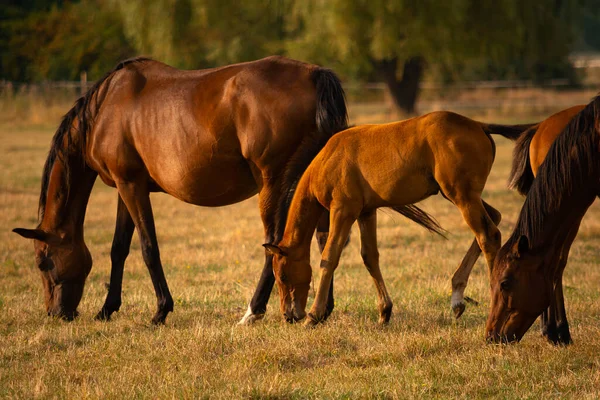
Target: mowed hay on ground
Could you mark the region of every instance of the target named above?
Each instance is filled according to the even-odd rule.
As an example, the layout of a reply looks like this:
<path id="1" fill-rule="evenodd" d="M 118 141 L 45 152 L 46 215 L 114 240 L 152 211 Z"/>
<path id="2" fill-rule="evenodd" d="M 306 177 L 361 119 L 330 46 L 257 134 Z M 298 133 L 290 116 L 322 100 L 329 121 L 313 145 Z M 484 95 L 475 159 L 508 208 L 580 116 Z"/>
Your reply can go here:
<path id="1" fill-rule="evenodd" d="M 474 269 L 466 294 L 480 302 L 479 306 L 469 305 L 461 319 L 454 322 L 450 308 L 450 279 L 473 237 L 456 208 L 438 195 L 422 204 L 450 232 L 448 241 L 432 235 L 389 210 L 379 212 L 379 244 L 383 274 L 395 306 L 390 326 L 378 327 L 375 288 L 360 259 L 357 229 L 343 255 L 335 280 L 336 309 L 327 323 L 314 330 L 284 323 L 278 311 L 278 296 L 275 290 L 265 319 L 252 327 L 236 327 L 253 292 L 263 264 L 262 231 L 255 198 L 233 206 L 213 209 L 190 206 L 161 193 L 152 196 L 162 261 L 175 302 L 175 312 L 168 317 L 166 327 L 150 326 L 156 303 L 150 278 L 142 259 L 136 234 L 125 269 L 122 307 L 110 323 L 92 320 L 103 304 L 110 270 L 110 251 L 118 193 L 98 180 L 90 199 L 84 233 L 94 261 L 76 321 L 70 323 L 46 318 L 39 274 L 35 267 L 32 243 L 9 231 L 15 227 L 35 227 L 41 171 L 55 126 L 36 127 L 0 125 L 0 227 L 0 397 L 145 398 L 188 397 L 237 398 L 241 397 L 304 398 L 376 397 L 391 398 L 455 397 L 478 398 L 567 397 L 596 398 L 600 390 L 600 239 L 600 207 L 596 204 L 589 210 L 573 248 L 564 279 L 567 308 L 575 344 L 566 348 L 554 347 L 541 339 L 537 322 L 519 345 L 487 345 L 483 337 L 489 302 L 487 268 L 481 259 Z M 504 240 L 514 225 L 523 199 L 506 188 L 512 149 L 511 142 L 496 138 L 499 151 L 483 197 L 503 213 L 501 228 Z M 313 244 L 313 266 L 318 266 L 318 252 Z"/>

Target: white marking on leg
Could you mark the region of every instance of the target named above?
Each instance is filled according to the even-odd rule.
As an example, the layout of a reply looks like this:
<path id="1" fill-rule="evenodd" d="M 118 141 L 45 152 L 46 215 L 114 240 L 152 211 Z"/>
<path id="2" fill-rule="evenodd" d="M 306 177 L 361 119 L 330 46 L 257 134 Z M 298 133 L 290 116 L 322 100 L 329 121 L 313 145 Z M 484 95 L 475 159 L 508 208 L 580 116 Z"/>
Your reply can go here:
<path id="1" fill-rule="evenodd" d="M 455 289 L 452 294 L 451 301 L 452 310 L 453 309 L 464 303 L 464 288 L 462 289 Z"/>
<path id="2" fill-rule="evenodd" d="M 249 305 L 247 310 L 245 314 L 242 318 L 238 323 L 238 325 L 250 325 L 259 320 L 263 318 L 264 318 L 264 314 L 253 314 L 250 305 Z"/>

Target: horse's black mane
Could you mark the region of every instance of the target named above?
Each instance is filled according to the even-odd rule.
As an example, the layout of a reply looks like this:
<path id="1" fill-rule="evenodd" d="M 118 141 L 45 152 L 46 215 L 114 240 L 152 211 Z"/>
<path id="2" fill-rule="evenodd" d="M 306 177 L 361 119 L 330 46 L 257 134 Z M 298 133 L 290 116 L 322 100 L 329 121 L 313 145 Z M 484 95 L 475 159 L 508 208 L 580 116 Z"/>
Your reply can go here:
<path id="1" fill-rule="evenodd" d="M 96 100 L 96 106 L 92 109 L 91 104 L 98 94 L 100 88 L 105 81 L 115 72 L 132 63 L 146 61 L 150 58 L 138 57 L 122 61 L 112 70 L 107 73 L 99 80 L 82 96 L 76 101 L 74 105 L 63 118 L 52 140 L 50 149 L 44 166 L 40 193 L 38 213 L 40 222 L 43 218 L 47 199 L 47 193 L 51 171 L 57 159 L 64 161 L 71 154 L 85 154 L 86 142 L 86 137 L 93 123 L 94 117 L 100 104 Z M 70 189 L 69 184 L 69 176 L 70 174 L 69 163 L 64 162 L 64 167 L 65 177 L 61 191 L 68 194 Z M 77 120 L 78 146 L 74 145 L 74 133 L 73 124 Z"/>
<path id="2" fill-rule="evenodd" d="M 503 248 L 510 250 L 523 234 L 529 239 L 530 245 L 538 242 L 544 234 L 543 229 L 543 223 L 544 219 L 557 212 L 566 199 L 574 193 L 580 192 L 590 185 L 590 176 L 597 180 L 600 175 L 600 159 L 598 154 L 600 141 L 600 95 L 594 98 L 586 107 L 573 118 L 554 142 L 550 148 L 527 195 L 515 228 L 511 236 Z"/>

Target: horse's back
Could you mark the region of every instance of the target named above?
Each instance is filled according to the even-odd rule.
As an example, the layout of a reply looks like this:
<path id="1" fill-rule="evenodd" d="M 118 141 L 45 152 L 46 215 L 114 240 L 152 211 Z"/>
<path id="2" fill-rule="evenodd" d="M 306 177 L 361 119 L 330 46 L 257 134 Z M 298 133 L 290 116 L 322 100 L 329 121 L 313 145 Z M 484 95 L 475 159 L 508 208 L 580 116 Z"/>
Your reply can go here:
<path id="1" fill-rule="evenodd" d="M 109 85 L 92 133 L 90 155 L 105 182 L 146 174 L 161 189 L 187 202 L 204 205 L 233 204 L 257 193 L 260 172 L 252 169 L 249 162 L 259 168 L 269 165 L 275 168 L 282 168 L 287 158 L 283 156 L 299 145 L 303 136 L 315 131 L 315 87 L 309 76 L 315 66 L 279 57 L 270 57 L 265 59 L 207 70 L 183 71 L 152 60 L 130 64 L 116 72 Z M 214 192 L 221 193 L 217 198 L 212 198 Z"/>
<path id="2" fill-rule="evenodd" d="M 531 141 L 530 148 L 530 160 L 529 160 L 534 176 L 537 174 L 537 170 L 544 160 L 551 145 L 575 115 L 579 113 L 586 105 L 577 105 L 561 111 L 554 114 L 542 122 L 540 125 Z"/>
<path id="3" fill-rule="evenodd" d="M 314 160 L 307 172 L 310 176 L 312 188 L 321 202 L 327 206 L 331 198 L 337 196 L 332 192 L 337 191 L 338 196 L 360 198 L 359 202 L 375 207 L 391 204 L 413 204 L 437 192 L 439 188 L 436 178 L 453 180 L 453 178 L 443 178 L 449 174 L 461 176 L 469 175 L 477 177 L 481 175 L 482 184 L 484 184 L 494 159 L 492 141 L 483 130 L 480 123 L 451 112 L 435 112 L 422 116 L 386 124 L 357 126 L 336 134 Z"/>

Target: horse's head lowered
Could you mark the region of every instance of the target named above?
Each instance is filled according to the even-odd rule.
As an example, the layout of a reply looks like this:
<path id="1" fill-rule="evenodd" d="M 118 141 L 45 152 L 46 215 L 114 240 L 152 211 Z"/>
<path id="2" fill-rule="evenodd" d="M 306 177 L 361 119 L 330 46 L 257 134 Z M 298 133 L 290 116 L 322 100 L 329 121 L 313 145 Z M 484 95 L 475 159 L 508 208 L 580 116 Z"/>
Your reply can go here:
<path id="1" fill-rule="evenodd" d="M 506 342 L 519 341 L 537 318 L 549 305 L 553 291 L 552 280 L 545 271 L 545 267 L 551 260 L 551 251 L 544 254 L 531 250 L 528 238 L 521 235 L 515 243 L 508 242 L 499 252 L 494 264 L 491 280 L 492 301 L 490 313 L 486 325 L 487 340 L 495 342 Z"/>
<path id="2" fill-rule="evenodd" d="M 286 321 L 291 322 L 298 321 L 304 319 L 306 315 L 305 311 L 312 274 L 312 270 L 310 264 L 310 260 L 303 257 L 296 258 L 290 250 L 282 246 L 277 246 L 269 244 L 262 245 L 273 255 L 273 270 L 278 286 L 280 298 L 280 309 Z"/>
<path id="3" fill-rule="evenodd" d="M 31 229 L 15 228 L 14 232 L 28 239 L 34 239 L 35 258 L 36 264 L 41 274 L 44 291 L 46 310 L 49 315 L 71 320 L 78 315 L 77 309 L 83 293 L 84 284 L 92 266 L 92 259 L 90 253 L 83 240 L 78 240 L 39 229 Z"/>

